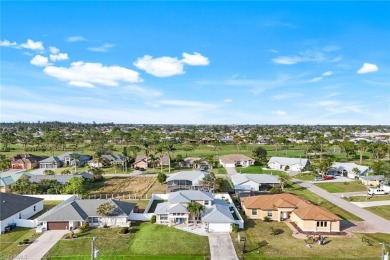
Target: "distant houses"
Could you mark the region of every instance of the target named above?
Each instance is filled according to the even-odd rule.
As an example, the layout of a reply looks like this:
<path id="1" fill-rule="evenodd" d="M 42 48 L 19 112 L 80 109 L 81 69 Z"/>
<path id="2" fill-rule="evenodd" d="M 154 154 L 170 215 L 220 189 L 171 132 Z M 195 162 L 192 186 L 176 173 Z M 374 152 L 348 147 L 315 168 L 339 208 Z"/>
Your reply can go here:
<path id="1" fill-rule="evenodd" d="M 310 165 L 310 161 L 308 159 L 304 158 L 299 158 L 279 157 L 271 157 L 269 161 L 268 162 L 268 167 L 271 169 L 285 171 L 295 171 L 293 172 L 303 171 Z"/>
<path id="2" fill-rule="evenodd" d="M 162 157 L 158 157 L 154 163 L 151 159 L 152 158 L 142 155 L 137 155 L 133 164 L 132 165 L 134 169 L 139 170 L 145 170 L 154 166 L 152 165 L 153 163 L 155 167 L 159 167 L 170 164 L 170 157 L 167 155 L 163 155 Z"/>
<path id="3" fill-rule="evenodd" d="M 82 167 L 86 164 L 91 160 L 91 156 L 87 155 L 79 154 L 71 152 L 67 152 L 58 156 L 52 157 L 47 158 L 39 162 L 39 168 L 48 169 L 54 169 L 64 167 L 77 165 L 77 167 Z"/>
<path id="4" fill-rule="evenodd" d="M 180 167 L 187 168 L 191 168 L 203 170 L 207 170 L 211 168 L 212 168 L 209 164 L 204 158 L 198 157 L 185 157 L 181 163 L 180 161 Z"/>
<path id="5" fill-rule="evenodd" d="M 22 153 L 24 154 L 19 154 L 15 156 L 11 157 L 11 168 L 13 169 L 26 170 L 34 169 L 39 167 L 39 161 L 41 161 L 47 158 L 47 156 L 38 156 L 26 153 Z"/>
<path id="6" fill-rule="evenodd" d="M 327 171 L 327 175 L 339 175 L 353 179 L 359 179 L 360 176 L 365 176 L 370 170 L 371 169 L 367 166 L 359 165 L 355 163 L 351 162 L 342 163 L 336 162 L 334 162 L 331 166 L 331 168 Z"/>
<path id="7" fill-rule="evenodd" d="M 101 157 L 101 161 L 100 161 L 96 158 L 93 159 L 88 162 L 88 165 L 92 167 L 99 168 L 103 167 L 105 164 L 105 163 L 111 166 L 117 164 L 124 166 L 125 160 L 123 156 L 122 155 L 104 154 Z"/>

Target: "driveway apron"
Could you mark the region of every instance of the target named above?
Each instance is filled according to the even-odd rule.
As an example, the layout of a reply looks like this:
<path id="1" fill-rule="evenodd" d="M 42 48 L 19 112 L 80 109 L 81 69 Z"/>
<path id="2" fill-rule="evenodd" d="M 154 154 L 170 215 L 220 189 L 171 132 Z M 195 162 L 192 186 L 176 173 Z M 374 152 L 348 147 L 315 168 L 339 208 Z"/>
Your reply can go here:
<path id="1" fill-rule="evenodd" d="M 224 233 L 216 233 L 214 234 L 209 234 L 209 241 L 211 256 L 211 260 L 238 260 L 233 244 L 230 234 Z"/>

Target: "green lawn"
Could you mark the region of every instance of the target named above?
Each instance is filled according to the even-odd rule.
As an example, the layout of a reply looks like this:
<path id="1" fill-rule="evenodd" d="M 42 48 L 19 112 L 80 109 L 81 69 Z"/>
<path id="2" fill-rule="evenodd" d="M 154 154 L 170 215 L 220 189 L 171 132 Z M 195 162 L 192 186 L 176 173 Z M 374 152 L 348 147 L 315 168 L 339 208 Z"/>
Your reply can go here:
<path id="1" fill-rule="evenodd" d="M 239 257 L 247 259 L 319 259 L 323 260 L 328 259 L 379 259 L 381 250 L 381 246 L 378 241 L 389 241 L 390 235 L 386 234 L 371 234 L 367 236 L 373 242 L 371 247 L 363 242 L 360 236 L 356 237 L 332 237 L 326 238 L 327 244 L 324 245 L 312 244 L 312 248 L 307 248 L 304 240 L 298 239 L 292 237 L 292 232 L 285 223 L 279 222 L 271 222 L 267 223 L 259 220 L 249 220 L 245 222 L 246 228 L 240 232 L 241 238 L 246 238 L 245 252 L 243 255 L 243 242 L 237 243 L 237 233 L 232 233 L 232 239 Z M 283 233 L 276 235 L 270 235 L 270 228 L 280 229 Z"/>
<path id="2" fill-rule="evenodd" d="M 40 235 L 35 234 L 35 230 L 30 228 L 25 228 L 17 227 L 10 232 L 0 235 L 0 259 L 13 259 L 12 255 L 13 256 L 15 256 L 21 253 L 26 247 L 27 246 L 18 246 L 18 243 L 24 240 L 25 239 L 29 239 L 30 241 L 34 241 Z"/>
<path id="3" fill-rule="evenodd" d="M 52 201 L 44 200 L 43 203 L 43 210 L 39 212 L 28 219 L 34 219 L 40 216 L 48 211 L 62 202 L 63 201 Z"/>
<path id="4" fill-rule="evenodd" d="M 367 191 L 367 187 L 363 185 L 360 181 L 353 181 L 351 182 L 334 182 L 320 183 L 316 183 L 315 185 L 327 191 L 332 193 L 351 192 L 363 191 Z"/>
<path id="5" fill-rule="evenodd" d="M 99 259 L 195 259 L 202 259 L 209 256 L 209 249 L 208 238 L 175 229 L 175 228 L 143 222 L 132 226 L 130 235 L 118 235 L 120 228 L 104 229 L 93 229 L 79 236 L 78 238 L 70 240 L 61 240 L 46 254 L 52 259 L 59 259 L 59 255 L 62 259 L 90 259 L 91 241 L 92 237 L 98 237 L 95 243 L 96 247 L 99 251 Z"/>
<path id="6" fill-rule="evenodd" d="M 369 207 L 365 208 L 373 213 L 378 215 L 388 220 L 390 220 L 390 205 L 385 205 L 387 206 L 379 206 Z"/>
<path id="7" fill-rule="evenodd" d="M 287 192 L 295 194 L 313 203 L 321 206 L 327 209 L 343 219 L 346 219 L 352 221 L 359 221 L 363 220 L 354 215 L 335 205 L 319 196 L 295 183 L 290 183 L 288 187 L 286 187 L 284 191 Z"/>
<path id="8" fill-rule="evenodd" d="M 311 173 L 312 172 L 308 173 L 300 173 L 294 176 L 294 178 L 305 181 L 313 181 L 314 179 L 317 175 L 316 173 Z"/>
<path id="9" fill-rule="evenodd" d="M 261 169 L 265 166 L 250 166 L 248 167 L 236 167 L 236 171 L 239 173 L 247 174 L 245 173 L 252 174 L 267 174 L 280 175 L 285 172 L 281 171 L 275 170 L 267 170 Z"/>
<path id="10" fill-rule="evenodd" d="M 352 202 L 362 202 L 379 201 L 383 201 L 390 200 L 390 195 L 378 195 L 376 196 L 358 196 L 344 197 L 344 199 L 345 199 Z"/>

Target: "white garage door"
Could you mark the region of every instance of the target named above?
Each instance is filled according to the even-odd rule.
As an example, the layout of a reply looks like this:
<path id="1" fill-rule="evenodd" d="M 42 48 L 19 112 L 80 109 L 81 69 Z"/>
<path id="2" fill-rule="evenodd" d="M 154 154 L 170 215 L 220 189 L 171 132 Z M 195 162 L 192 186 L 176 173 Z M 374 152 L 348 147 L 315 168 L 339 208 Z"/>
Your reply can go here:
<path id="1" fill-rule="evenodd" d="M 231 224 L 229 223 L 209 223 L 209 232 L 231 232 Z"/>
<path id="2" fill-rule="evenodd" d="M 230 168 L 235 167 L 235 163 L 227 163 L 226 162 L 225 167 L 232 167 Z"/>

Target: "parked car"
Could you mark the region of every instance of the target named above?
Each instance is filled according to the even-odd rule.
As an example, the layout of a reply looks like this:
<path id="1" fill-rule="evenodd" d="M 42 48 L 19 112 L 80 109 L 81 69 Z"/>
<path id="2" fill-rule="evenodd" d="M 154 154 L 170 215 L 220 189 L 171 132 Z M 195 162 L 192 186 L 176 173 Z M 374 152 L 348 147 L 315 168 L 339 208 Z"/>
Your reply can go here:
<path id="1" fill-rule="evenodd" d="M 385 195 L 389 193 L 384 190 L 385 189 L 379 188 L 370 188 L 368 191 L 368 195 Z"/>
<path id="2" fill-rule="evenodd" d="M 330 175 L 325 175 L 321 178 L 324 180 L 333 180 L 334 178 L 334 176 Z"/>
<path id="3" fill-rule="evenodd" d="M 314 181 L 323 181 L 323 178 L 320 176 L 318 176 L 314 178 Z"/>

